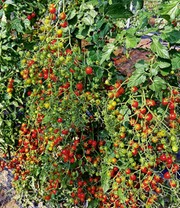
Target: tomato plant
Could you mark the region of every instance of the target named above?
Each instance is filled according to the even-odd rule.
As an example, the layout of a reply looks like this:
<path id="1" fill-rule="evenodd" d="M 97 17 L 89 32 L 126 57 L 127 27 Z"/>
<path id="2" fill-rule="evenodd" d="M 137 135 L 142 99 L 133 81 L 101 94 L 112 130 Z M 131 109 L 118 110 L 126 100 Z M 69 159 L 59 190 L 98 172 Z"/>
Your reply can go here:
<path id="1" fill-rule="evenodd" d="M 178 62 L 179 56 L 177 49 L 179 32 L 176 25 L 171 23 L 178 17 L 178 1 L 171 2 L 165 2 L 154 10 L 149 10 L 143 7 L 142 1 L 134 5 L 135 10 L 130 9 L 131 1 L 93 1 L 75 1 L 67 2 L 63 1 L 43 2 L 36 7 L 32 1 L 31 10 L 24 14 L 25 21 L 29 24 L 25 31 L 25 37 L 21 37 L 21 43 L 22 47 L 18 46 L 19 53 L 11 65 L 18 69 L 15 75 L 7 77 L 2 85 L 6 90 L 5 96 L 9 96 L 10 102 L 13 97 L 23 98 L 22 105 L 23 112 L 15 134 L 12 131 L 10 135 L 17 137 L 10 161 L 1 162 L 1 168 L 7 167 L 14 170 L 14 180 L 13 185 L 17 192 L 20 201 L 25 204 L 32 200 L 37 202 L 42 201 L 50 207 L 56 207 L 61 204 L 66 207 L 76 206 L 81 207 L 155 207 L 168 205 L 177 207 L 180 203 L 179 198 L 179 134 L 179 82 L 177 74 L 180 67 Z M 145 36 L 151 42 L 150 47 L 141 46 L 141 41 Z M 30 47 L 25 47 L 24 42 L 27 34 Z M 154 14 L 158 15 L 153 23 L 149 19 Z M 40 5 L 48 10 L 40 14 Z M 17 66 L 13 63 L 19 60 Z M 18 31 L 21 35 L 23 31 Z"/>

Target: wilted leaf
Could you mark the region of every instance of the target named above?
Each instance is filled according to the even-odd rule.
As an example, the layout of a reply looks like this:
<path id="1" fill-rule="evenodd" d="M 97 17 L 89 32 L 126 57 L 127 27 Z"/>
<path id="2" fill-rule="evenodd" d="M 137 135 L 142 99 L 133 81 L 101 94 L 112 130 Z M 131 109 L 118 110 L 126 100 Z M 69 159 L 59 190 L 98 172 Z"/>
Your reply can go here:
<path id="1" fill-rule="evenodd" d="M 128 58 L 124 55 L 120 55 L 119 57 L 115 58 L 114 63 L 118 71 L 120 71 L 123 75 L 130 76 L 131 76 L 132 73 L 135 69 L 134 65 L 139 61 L 142 60 L 148 60 L 151 58 L 147 56 L 151 55 L 150 54 L 150 52 L 144 50 L 134 49 L 129 53 L 129 58 Z"/>

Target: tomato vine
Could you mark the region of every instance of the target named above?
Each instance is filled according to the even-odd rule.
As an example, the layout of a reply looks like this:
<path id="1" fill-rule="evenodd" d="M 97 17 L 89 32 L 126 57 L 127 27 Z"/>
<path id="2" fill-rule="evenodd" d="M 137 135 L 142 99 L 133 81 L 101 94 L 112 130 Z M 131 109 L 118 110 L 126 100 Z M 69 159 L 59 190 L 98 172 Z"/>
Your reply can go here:
<path id="1" fill-rule="evenodd" d="M 61 204 L 66 207 L 76 206 L 81 207 L 144 207 L 179 206 L 179 121 L 179 67 L 179 5 L 178 1 L 164 1 L 153 10 L 148 10 L 142 1 L 103 1 L 94 0 L 90 1 L 38 1 L 26 2 L 22 5 L 20 1 L 7 1 L 2 4 L 0 16 L 2 20 L 1 27 L 2 32 L 1 41 L 1 53 L 5 54 L 1 60 L 1 97 L 3 101 L 0 105 L 1 111 L 0 130 L 1 144 L 13 149 L 12 156 L 8 161 L 7 154 L 1 162 L 1 169 L 6 166 L 14 171 L 14 186 L 20 201 L 28 207 L 29 199 L 37 202 L 42 201 L 52 207 L 57 207 Z"/>

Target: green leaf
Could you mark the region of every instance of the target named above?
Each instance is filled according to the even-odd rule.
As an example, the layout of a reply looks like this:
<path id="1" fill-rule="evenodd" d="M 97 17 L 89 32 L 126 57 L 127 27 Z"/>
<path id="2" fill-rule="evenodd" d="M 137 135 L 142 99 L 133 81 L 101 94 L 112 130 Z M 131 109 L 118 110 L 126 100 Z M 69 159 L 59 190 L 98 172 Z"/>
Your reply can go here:
<path id="1" fill-rule="evenodd" d="M 30 21 L 28 19 L 24 19 L 24 21 L 23 22 L 26 29 L 30 28 Z"/>
<path id="2" fill-rule="evenodd" d="M 161 198 L 160 203 L 164 208 L 165 206 L 165 201 L 166 200 L 162 199 Z"/>
<path id="3" fill-rule="evenodd" d="M 169 75 L 170 71 L 171 70 L 167 68 L 163 68 L 165 69 L 160 70 L 160 72 L 162 76 L 166 76 Z"/>
<path id="4" fill-rule="evenodd" d="M 88 208 L 96 208 L 98 206 L 99 202 L 100 201 L 96 199 L 91 201 L 88 203 Z"/>
<path id="5" fill-rule="evenodd" d="M 164 89 L 166 89 L 167 85 L 165 81 L 161 78 L 157 76 L 155 78 L 154 76 L 153 82 L 149 87 L 150 89 L 156 92 L 159 92 L 163 90 Z"/>
<path id="6" fill-rule="evenodd" d="M 77 39 L 81 39 L 81 40 L 85 38 L 83 35 L 79 34 L 77 34 L 76 37 Z"/>
<path id="7" fill-rule="evenodd" d="M 0 139 L 0 143 L 5 143 L 5 140 L 1 138 Z"/>
<path id="8" fill-rule="evenodd" d="M 124 203 L 126 199 L 125 194 L 124 196 L 123 190 L 119 189 L 118 189 L 117 193 L 119 197 L 123 202 Z"/>
<path id="9" fill-rule="evenodd" d="M 96 6 L 99 2 L 99 0 L 91 0 L 88 2 L 94 6 Z"/>
<path id="10" fill-rule="evenodd" d="M 129 121 L 129 115 L 131 114 L 131 110 L 129 109 L 127 105 L 123 105 L 123 107 L 122 105 L 119 112 L 124 116 L 123 122 L 125 122 Z"/>
<path id="11" fill-rule="evenodd" d="M 73 19 L 76 15 L 77 14 L 75 9 L 74 9 L 69 13 L 68 20 L 69 20 Z"/>
<path id="12" fill-rule="evenodd" d="M 170 63 L 166 62 L 158 62 L 158 65 L 161 69 L 170 67 L 172 65 Z"/>
<path id="13" fill-rule="evenodd" d="M 172 64 L 172 69 L 180 69 L 180 54 L 175 54 L 171 60 Z"/>
<path id="14" fill-rule="evenodd" d="M 135 28 L 129 28 L 126 32 L 127 36 L 130 35 L 130 36 L 134 36 L 135 32 L 136 34 L 137 29 Z"/>
<path id="15" fill-rule="evenodd" d="M 5 56 L 1 58 L 5 60 L 7 61 L 11 61 L 12 59 L 12 57 Z"/>
<path id="16" fill-rule="evenodd" d="M 0 116 L 0 127 L 2 125 L 3 121 L 3 120 Z"/>
<path id="17" fill-rule="evenodd" d="M 23 32 L 23 28 L 21 22 L 21 20 L 19 19 L 15 19 L 13 20 L 12 20 L 11 24 L 11 28 L 17 31 L 18 32 Z"/>
<path id="18" fill-rule="evenodd" d="M 153 42 L 152 42 L 151 46 L 151 50 L 155 53 L 160 57 L 163 58 L 168 59 L 170 58 L 169 55 L 168 49 L 163 45 L 161 44 L 159 38 L 157 37 L 152 37 Z"/>
<path id="19" fill-rule="evenodd" d="M 126 48 L 132 48 L 136 47 L 137 44 L 139 39 L 133 36 L 129 35 L 127 35 L 126 38 Z"/>
<path id="20" fill-rule="evenodd" d="M 44 124 L 49 122 L 52 118 L 50 115 L 46 114 L 46 115 L 43 119 L 42 123 Z"/>
<path id="21" fill-rule="evenodd" d="M 125 7 L 128 8 L 130 7 L 131 0 L 112 0 L 113 4 L 120 4 Z"/>
<path id="22" fill-rule="evenodd" d="M 98 21 L 96 25 L 96 29 L 98 30 L 99 29 L 103 26 L 104 23 L 106 23 L 104 19 L 102 19 Z"/>
<path id="23" fill-rule="evenodd" d="M 92 16 L 88 15 L 82 18 L 82 22 L 86 25 L 93 25 L 94 23 L 94 18 Z"/>
<path id="24" fill-rule="evenodd" d="M 3 45 L 2 48 L 2 50 L 7 51 L 8 50 L 8 46 L 7 45 Z"/>
<path id="25" fill-rule="evenodd" d="M 165 40 L 172 44 L 180 44 L 180 31 L 176 30 L 173 30 L 173 31 L 166 33 L 162 34 L 161 37 Z"/>
<path id="26" fill-rule="evenodd" d="M 110 28 L 109 24 L 104 24 L 102 28 L 101 26 L 101 30 L 99 34 L 99 38 L 101 38 L 105 37 L 108 32 L 109 32 Z"/>
<path id="27" fill-rule="evenodd" d="M 93 9 L 89 11 L 91 12 L 87 13 L 94 19 L 97 15 L 98 13 Z"/>
<path id="28" fill-rule="evenodd" d="M 3 3 L 8 4 L 14 4 L 14 1 L 12 0 L 7 0 Z"/>
<path id="29" fill-rule="evenodd" d="M 133 0 L 132 3 L 135 8 L 136 11 L 142 9 L 143 7 L 143 5 L 144 1 L 142 0 Z"/>
<path id="30" fill-rule="evenodd" d="M 102 57 L 100 61 L 100 66 L 106 59 L 106 61 L 110 59 L 110 56 L 113 51 L 115 47 L 115 45 L 111 43 L 108 43 L 108 44 L 104 46 L 103 50 L 104 54 L 103 52 Z"/>
<path id="31" fill-rule="evenodd" d="M 1 23 L 2 23 L 6 24 L 7 22 L 7 20 L 4 10 L 2 14 Z M 2 35 L 1 36 L 4 38 Z M 4 32 L 6 32 L 5 30 Z"/>
<path id="32" fill-rule="evenodd" d="M 76 38 L 81 39 L 82 40 L 83 38 L 84 40 L 87 35 L 89 30 L 89 26 L 80 26 L 79 28 L 78 35 L 77 33 Z"/>
<path id="33" fill-rule="evenodd" d="M 94 51 L 93 50 L 88 52 L 88 56 L 89 58 L 87 60 L 87 64 L 89 65 L 93 64 L 94 60 L 98 60 L 98 54 Z M 97 69 L 98 71 L 98 68 Z"/>
<path id="34" fill-rule="evenodd" d="M 114 3 L 110 5 L 107 6 L 106 11 L 107 9 L 106 15 L 108 15 L 115 19 L 118 18 L 128 18 L 132 16 L 133 15 L 131 11 L 125 8 L 125 7 L 120 0 L 118 3 Z"/>
<path id="35" fill-rule="evenodd" d="M 103 174 L 101 175 L 102 181 L 101 182 L 104 193 L 105 193 L 109 190 L 110 184 L 109 185 L 110 179 L 110 177 L 106 176 L 106 178 Z"/>
<path id="36" fill-rule="evenodd" d="M 89 10 L 93 10 L 94 9 L 93 5 L 89 2 L 90 3 L 82 3 L 80 7 L 80 11 Z"/>
<path id="37" fill-rule="evenodd" d="M 155 68 L 155 67 L 151 69 L 150 68 L 150 72 L 151 76 L 156 76 L 158 73 L 158 67 Z"/>
<path id="38" fill-rule="evenodd" d="M 180 13 L 179 6 L 179 1 L 175 1 L 177 0 L 166 3 L 168 4 L 163 4 L 163 7 L 161 11 L 161 15 L 169 15 L 172 21 L 173 20 L 177 18 Z"/>
<path id="39" fill-rule="evenodd" d="M 103 77 L 104 71 L 102 68 L 98 67 L 94 67 L 96 76 L 99 80 L 100 79 Z"/>
<path id="40" fill-rule="evenodd" d="M 145 69 L 149 68 L 147 66 L 147 64 L 144 64 L 144 61 L 141 61 L 135 64 L 136 69 L 132 74 L 132 75 L 129 79 L 128 83 L 128 87 L 138 86 L 139 85 L 145 82 L 146 80 L 146 74 Z"/>
<path id="41" fill-rule="evenodd" d="M 109 167 L 105 166 L 102 166 L 101 179 L 102 188 L 103 188 L 105 194 L 109 189 L 110 185 L 110 177 L 108 173 L 109 171 Z"/>
<path id="42" fill-rule="evenodd" d="M 14 101 L 12 101 L 14 102 L 10 103 L 16 107 L 20 106 L 19 105 L 18 102 Z"/>

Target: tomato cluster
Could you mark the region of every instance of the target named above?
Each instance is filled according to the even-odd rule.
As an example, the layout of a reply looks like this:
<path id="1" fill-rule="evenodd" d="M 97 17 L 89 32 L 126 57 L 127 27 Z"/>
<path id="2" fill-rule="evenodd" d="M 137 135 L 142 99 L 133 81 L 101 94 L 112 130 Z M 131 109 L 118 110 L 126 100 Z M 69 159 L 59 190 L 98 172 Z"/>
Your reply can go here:
<path id="1" fill-rule="evenodd" d="M 10 78 L 8 81 L 7 89 L 7 93 L 12 94 L 13 90 L 13 87 L 14 79 Z"/>
<path id="2" fill-rule="evenodd" d="M 36 13 L 35 12 L 31 12 L 33 13 L 27 15 L 27 19 L 31 21 L 32 19 L 36 17 Z"/>
<path id="3" fill-rule="evenodd" d="M 107 208 L 112 207 L 120 208 L 127 207 L 134 208 L 145 207 L 155 207 L 160 206 L 163 197 L 173 201 L 175 198 L 171 199 L 172 192 L 176 198 L 179 187 L 179 174 L 180 170 L 178 157 L 179 145 L 178 133 L 179 129 L 179 92 L 178 88 L 167 84 L 160 97 L 150 87 L 151 78 L 147 78 L 147 82 L 133 86 L 129 86 L 129 77 L 119 76 L 112 63 L 99 64 L 99 60 L 89 61 L 89 52 L 81 47 L 76 38 L 71 38 L 69 22 L 65 12 L 59 14 L 55 4 L 50 4 L 48 8 L 49 14 L 37 24 L 34 30 L 34 36 L 39 40 L 32 50 L 26 51 L 21 60 L 21 69 L 20 73 L 27 95 L 26 105 L 25 122 L 21 124 L 17 141 L 17 149 L 9 163 L 1 162 L 2 169 L 6 166 L 14 170 L 14 186 L 20 193 L 26 190 L 30 197 L 38 200 L 42 200 L 49 205 L 62 204 L 67 207 L 77 206 L 82 207 L 87 204 L 91 207 Z M 9 94 L 13 91 L 13 79 L 9 79 L 7 90 Z M 32 12 L 31 16 L 35 17 Z"/>
<path id="4" fill-rule="evenodd" d="M 109 202 L 111 205 L 115 200 L 118 204 L 118 190 L 124 190 L 122 196 L 127 199 L 124 201 L 128 207 L 137 207 L 141 206 L 141 200 L 149 206 L 158 203 L 159 194 L 164 191 L 163 186 L 174 188 L 178 187 L 179 169 L 180 169 L 178 161 L 176 158 L 179 148 L 179 142 L 176 134 L 179 121 L 176 116 L 178 109 L 177 107 L 179 102 L 179 92 L 174 89 L 168 92 L 169 97 L 161 99 L 162 101 L 152 97 L 148 98 L 145 96 L 150 92 L 147 86 L 146 91 L 133 87 L 132 92 L 134 93 L 129 96 L 125 91 L 123 98 L 119 99 L 114 96 L 109 96 L 109 101 L 107 107 L 107 115 L 105 115 L 105 120 L 112 139 L 111 150 L 112 150 L 104 160 L 110 165 L 120 168 L 120 171 L 114 173 L 113 168 L 110 173 L 111 183 L 112 187 L 111 191 L 113 198 Z M 114 88 L 112 89 L 111 95 L 114 94 Z M 160 110 L 163 112 L 161 116 Z M 120 89 L 123 86 L 119 86 Z M 115 186 L 115 191 L 113 188 Z"/>

